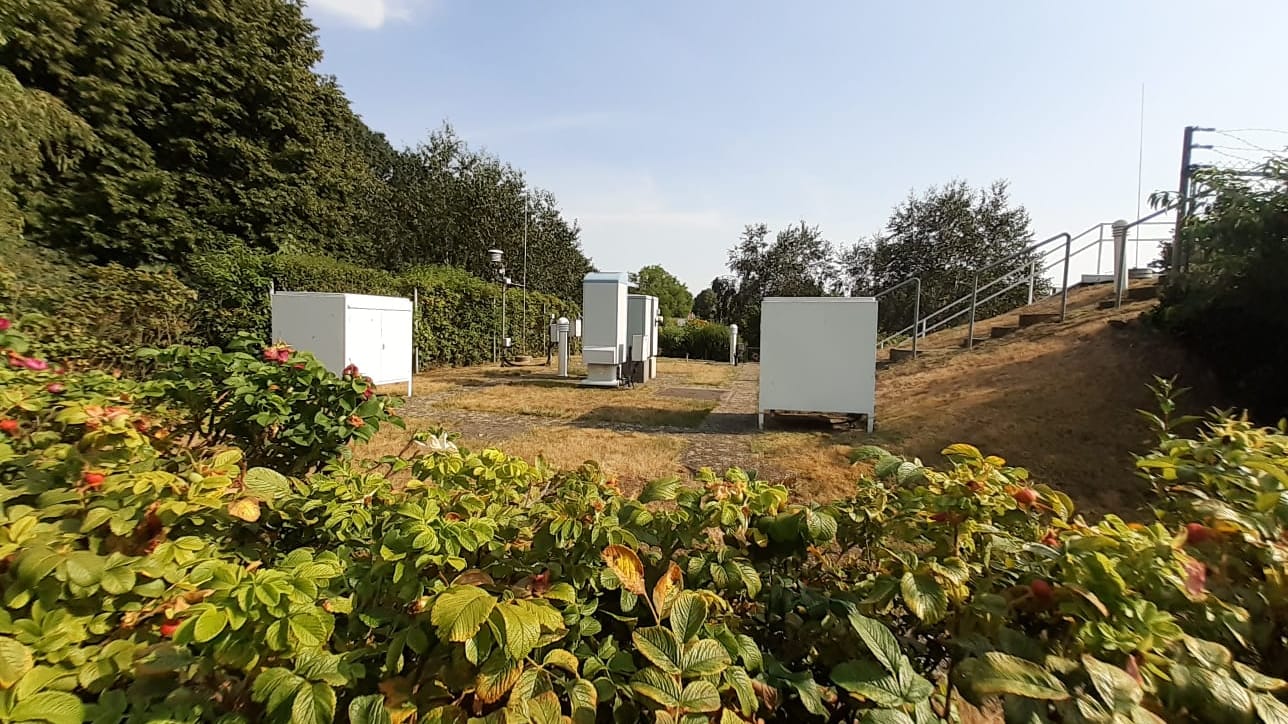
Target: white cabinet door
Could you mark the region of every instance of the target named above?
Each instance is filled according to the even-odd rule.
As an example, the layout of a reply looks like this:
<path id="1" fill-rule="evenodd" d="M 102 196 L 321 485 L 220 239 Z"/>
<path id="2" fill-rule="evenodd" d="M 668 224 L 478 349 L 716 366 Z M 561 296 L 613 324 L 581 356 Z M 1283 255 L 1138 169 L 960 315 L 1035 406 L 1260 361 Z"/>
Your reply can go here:
<path id="1" fill-rule="evenodd" d="M 382 346 L 381 351 L 380 376 L 375 378 L 378 383 L 410 380 L 411 372 L 412 345 L 411 332 L 412 312 L 408 310 L 382 310 L 381 315 L 381 330 L 380 339 Z"/>
<path id="2" fill-rule="evenodd" d="M 377 376 L 382 361 L 381 318 L 381 311 L 369 309 L 351 308 L 347 310 L 346 341 L 346 364 L 353 364 L 358 367 L 360 374 L 370 376 L 378 382 Z"/>

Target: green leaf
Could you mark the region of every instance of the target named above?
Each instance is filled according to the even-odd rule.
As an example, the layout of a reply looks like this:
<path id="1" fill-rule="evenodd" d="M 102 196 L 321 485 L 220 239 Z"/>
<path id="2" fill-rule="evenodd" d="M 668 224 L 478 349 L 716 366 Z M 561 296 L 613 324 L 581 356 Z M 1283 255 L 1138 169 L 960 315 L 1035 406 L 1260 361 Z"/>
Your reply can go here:
<path id="1" fill-rule="evenodd" d="M 689 683 L 685 686 L 680 696 L 680 705 L 689 712 L 713 712 L 718 710 L 721 705 L 719 692 L 713 684 L 704 680 L 697 680 Z"/>
<path id="2" fill-rule="evenodd" d="M 454 642 L 463 642 L 474 636 L 496 606 L 496 601 L 489 592 L 475 586 L 458 586 L 448 588 L 434 599 L 431 611 L 431 621 L 438 629 L 439 638 Z"/>
<path id="3" fill-rule="evenodd" d="M 498 701 L 513 688 L 522 674 L 524 666 L 524 662 L 510 660 L 502 651 L 496 651 L 488 659 L 480 669 L 475 682 L 475 692 L 477 697 L 485 703 L 492 703 Z"/>
<path id="4" fill-rule="evenodd" d="M 740 658 L 747 670 L 752 672 L 759 671 L 763 666 L 763 655 L 758 645 L 754 639 L 748 635 L 744 634 L 737 634 L 736 639 L 739 659 Z"/>
<path id="5" fill-rule="evenodd" d="M 860 724 L 915 724 L 914 720 L 905 713 L 899 710 L 883 709 L 865 711 L 863 718 L 859 720 Z"/>
<path id="6" fill-rule="evenodd" d="M 1142 700 L 1143 691 L 1135 679 L 1124 670 L 1096 659 L 1085 653 L 1082 657 L 1082 662 L 1090 677 L 1093 685 L 1102 700 L 1116 712 L 1122 713 L 1130 711 Z"/>
<path id="7" fill-rule="evenodd" d="M 306 684 L 303 679 L 286 669 L 277 667 L 264 670 L 255 678 L 252 688 L 252 697 L 254 701 L 265 704 L 265 708 L 270 712 L 275 711 L 288 701 L 293 699 L 298 689 Z"/>
<path id="8" fill-rule="evenodd" d="M 726 672 L 726 678 L 736 694 L 741 712 L 746 716 L 750 716 L 755 713 L 759 705 L 751 678 L 745 669 L 738 667 L 731 667 Z"/>
<path id="9" fill-rule="evenodd" d="M 1069 698 L 1069 694 L 1062 682 L 1052 674 L 1034 663 L 999 652 L 987 652 L 973 665 L 967 683 L 979 697 L 1006 694 L 1035 699 L 1061 701 Z"/>
<path id="10" fill-rule="evenodd" d="M 878 478 L 886 478 L 891 476 L 896 473 L 900 465 L 904 463 L 903 459 L 894 455 L 888 455 L 878 459 L 874 465 L 874 475 Z"/>
<path id="11" fill-rule="evenodd" d="M 678 477 L 673 476 L 652 481 L 647 484 L 641 492 L 638 498 L 640 503 L 646 503 L 675 500 L 682 488 L 682 484 Z"/>
<path id="12" fill-rule="evenodd" d="M 682 660 L 679 642 L 673 632 L 661 626 L 637 629 L 632 634 L 632 640 L 637 650 L 654 665 L 667 674 L 679 674 L 682 670 Z"/>
<path id="13" fill-rule="evenodd" d="M 674 677 L 657 668 L 649 667 L 637 673 L 631 684 L 632 690 L 637 694 L 663 707 L 670 708 L 679 706 L 682 692 Z"/>
<path id="14" fill-rule="evenodd" d="M 208 642 L 218 636 L 228 623 L 226 614 L 221 609 L 211 608 L 201 614 L 194 623 L 192 633 L 193 641 L 200 643 Z"/>
<path id="15" fill-rule="evenodd" d="M 672 607 L 670 619 L 671 628 L 680 642 L 688 642 L 698 634 L 706 620 L 708 611 L 705 599 L 695 592 L 685 591 L 678 595 Z"/>
<path id="16" fill-rule="evenodd" d="M 136 574 L 127 564 L 106 569 L 103 574 L 99 583 L 105 592 L 114 595 L 124 594 L 132 590 L 136 582 Z"/>
<path id="17" fill-rule="evenodd" d="M 289 480 L 277 471 L 266 468 L 256 467 L 247 470 L 244 476 L 243 483 L 244 489 L 256 498 L 271 505 L 277 500 L 290 495 L 292 491 Z"/>
<path id="18" fill-rule="evenodd" d="M 336 694 L 330 686 L 322 683 L 302 685 L 298 690 L 294 699 L 291 712 L 291 724 L 331 724 L 334 717 L 336 705 Z"/>
<path id="19" fill-rule="evenodd" d="M 731 565 L 735 567 L 738 571 L 749 598 L 756 598 L 762 587 L 762 582 L 757 570 L 751 562 L 743 559 L 731 561 Z"/>
<path id="20" fill-rule="evenodd" d="M 540 626 L 530 612 L 526 611 L 517 603 L 511 602 L 496 607 L 504 623 L 503 631 L 504 637 L 503 642 L 507 651 L 513 659 L 523 659 L 537 646 L 541 632 Z"/>
<path id="21" fill-rule="evenodd" d="M 45 722 L 49 724 L 81 724 L 85 718 L 85 709 L 80 699 L 73 694 L 57 691 L 42 691 L 18 703 L 10 712 L 8 720 L 18 722 Z"/>
<path id="22" fill-rule="evenodd" d="M 576 656 L 570 652 L 564 649 L 552 649 L 545 655 L 542 666 L 559 668 L 574 676 L 578 676 L 580 662 Z"/>
<path id="23" fill-rule="evenodd" d="M 905 573 L 901 580 L 901 591 L 906 605 L 913 614 L 927 623 L 935 623 L 943 619 L 948 610 L 948 598 L 944 589 L 934 577 L 926 574 L 915 574 L 910 571 Z"/>
<path id="24" fill-rule="evenodd" d="M 557 695 L 552 691 L 546 691 L 526 701 L 526 706 L 530 720 L 534 724 L 561 724 L 561 712 L 560 705 Z"/>
<path id="25" fill-rule="evenodd" d="M 810 540 L 814 542 L 826 542 L 834 539 L 838 529 L 837 521 L 828 513 L 811 509 L 805 511 L 805 524 Z"/>
<path id="26" fill-rule="evenodd" d="M 971 460 L 983 460 L 982 453 L 974 446 L 963 443 L 956 443 L 949 446 L 942 450 L 941 454 L 947 457 L 956 457 Z"/>
<path id="27" fill-rule="evenodd" d="M 34 664 L 32 652 L 27 646 L 9 637 L 0 637 L 0 688 L 8 689 L 13 686 L 32 669 Z"/>
<path id="28" fill-rule="evenodd" d="M 890 674 L 897 671 L 904 656 L 896 638 L 885 625 L 874 619 L 864 616 L 856 611 L 851 611 L 848 617 L 849 622 L 869 651 Z"/>
<path id="29" fill-rule="evenodd" d="M 849 459 L 851 463 L 860 462 L 866 462 L 880 459 L 889 456 L 889 452 L 875 445 L 864 445 L 859 447 L 852 449 L 849 455 Z"/>
<path id="30" fill-rule="evenodd" d="M 44 547 L 34 547 L 28 549 L 19 555 L 16 567 L 16 573 L 18 581 L 24 588 L 34 589 L 41 580 L 56 568 L 60 558 L 57 554 Z"/>
<path id="31" fill-rule="evenodd" d="M 1241 662 L 1233 662 L 1234 670 L 1240 680 L 1248 688 L 1254 691 L 1265 692 L 1279 691 L 1288 686 L 1288 682 L 1279 678 L 1269 676 Z"/>
<path id="32" fill-rule="evenodd" d="M 572 717 L 575 722 L 594 722 L 598 703 L 598 693 L 593 683 L 586 679 L 578 679 L 568 691 L 570 702 L 572 706 Z"/>
<path id="33" fill-rule="evenodd" d="M 383 695 L 379 694 L 356 697 L 350 703 L 348 710 L 350 724 L 392 724 L 392 719 L 384 704 L 385 700 Z"/>
<path id="34" fill-rule="evenodd" d="M 702 639 L 686 645 L 682 657 L 682 672 L 684 677 L 714 676 L 729 666 L 731 662 L 729 654 L 720 643 L 712 639 Z"/>
<path id="35" fill-rule="evenodd" d="M 934 688 L 931 682 L 916 673 L 905 657 L 894 673 L 888 673 L 875 663 L 864 661 L 844 662 L 831 671 L 831 680 L 839 686 L 884 707 L 912 707 L 928 699 Z"/>
<path id="36" fill-rule="evenodd" d="M 1265 724 L 1288 724 L 1288 706 L 1272 695 L 1264 693 L 1256 693 L 1253 697 L 1253 702 L 1258 718 Z"/>

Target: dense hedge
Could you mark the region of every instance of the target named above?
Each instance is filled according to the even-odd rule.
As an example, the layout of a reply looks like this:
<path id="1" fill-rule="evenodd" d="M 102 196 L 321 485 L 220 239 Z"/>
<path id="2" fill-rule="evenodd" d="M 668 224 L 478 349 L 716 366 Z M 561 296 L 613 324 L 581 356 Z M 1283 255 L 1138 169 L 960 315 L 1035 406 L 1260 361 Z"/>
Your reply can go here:
<path id="1" fill-rule="evenodd" d="M 422 365 L 466 365 L 489 361 L 500 320 L 499 286 L 452 267 L 423 267 L 398 275 L 313 254 L 287 253 L 264 255 L 242 248 L 192 255 L 184 282 L 168 270 L 150 270 L 77 263 L 60 252 L 42 249 L 20 240 L 0 245 L 5 264 L 0 269 L 0 314 L 22 318 L 38 352 L 62 360 L 108 367 L 129 366 L 137 347 L 192 342 L 224 346 L 246 333 L 267 341 L 272 331 L 268 292 L 271 283 L 280 291 L 340 292 L 410 297 L 419 289 L 420 309 L 415 339 Z M 529 293 L 526 319 L 523 315 L 523 290 L 508 290 L 507 327 L 517 353 L 544 354 L 550 315 L 577 317 L 578 306 L 544 293 Z"/>
<path id="2" fill-rule="evenodd" d="M 659 338 L 659 351 L 662 356 L 720 361 L 728 361 L 730 328 L 726 325 L 700 320 L 692 320 L 684 325 L 667 324 L 662 327 Z M 746 344 L 740 344 L 741 349 Z"/>
<path id="3" fill-rule="evenodd" d="M 72 363 L 90 364 L 109 368 L 131 366 L 134 351 L 142 345 L 166 345 L 195 339 L 196 330 L 193 320 L 197 316 L 196 293 L 167 270 L 130 269 L 117 265 L 77 264 L 63 253 L 42 249 L 13 237 L 0 241 L 0 313 L 22 318 L 35 352 Z"/>

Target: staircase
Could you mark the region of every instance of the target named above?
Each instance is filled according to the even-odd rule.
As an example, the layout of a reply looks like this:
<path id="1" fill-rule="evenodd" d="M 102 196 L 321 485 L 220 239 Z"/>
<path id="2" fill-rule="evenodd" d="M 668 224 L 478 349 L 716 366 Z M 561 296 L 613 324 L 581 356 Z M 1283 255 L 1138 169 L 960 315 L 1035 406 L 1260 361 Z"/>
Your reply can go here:
<path id="1" fill-rule="evenodd" d="M 1108 229 L 1112 233 L 1126 233 L 1121 222 L 1096 224 L 1077 235 L 1063 233 L 1033 244 L 1013 255 L 975 270 L 969 293 L 923 316 L 918 314 L 921 298 L 920 277 L 910 277 L 874 295 L 878 299 L 898 289 L 914 285 L 917 302 L 911 324 L 878 341 L 878 350 L 890 347 L 883 365 L 915 358 L 924 353 L 956 347 L 969 348 L 1008 336 L 1029 327 L 1065 320 L 1071 308 L 1092 305 L 1099 309 L 1113 308 L 1121 303 L 1148 300 L 1157 296 L 1157 283 L 1153 278 L 1132 280 L 1121 301 L 1112 297 L 1113 284 L 1100 281 L 1113 276 L 1086 279 L 1091 283 L 1069 285 L 1071 260 L 1093 248 L 1097 250 L 1097 273 L 1100 266 Z M 979 309 L 995 299 L 1024 286 L 1028 287 L 1028 303 L 991 319 L 981 321 L 975 317 Z M 1035 300 L 1036 281 L 1056 269 L 1061 272 L 1060 291 L 1045 299 Z M 1169 222 L 1153 220 L 1172 210 L 1164 208 L 1126 225 L 1126 229 L 1164 226 Z M 1137 238 L 1136 242 L 1154 242 L 1170 240 L 1170 229 L 1166 235 L 1150 238 Z"/>

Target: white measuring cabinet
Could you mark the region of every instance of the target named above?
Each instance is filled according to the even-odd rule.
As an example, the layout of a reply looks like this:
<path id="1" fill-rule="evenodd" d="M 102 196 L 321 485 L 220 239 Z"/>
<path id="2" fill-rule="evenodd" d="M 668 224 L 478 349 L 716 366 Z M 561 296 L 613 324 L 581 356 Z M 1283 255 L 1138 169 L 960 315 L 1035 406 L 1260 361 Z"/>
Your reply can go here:
<path id="1" fill-rule="evenodd" d="M 350 364 L 356 365 L 360 374 L 368 376 L 378 385 L 406 382 L 408 396 L 412 391 L 413 344 L 413 302 L 405 298 L 352 294 L 304 292 L 278 292 L 272 294 L 272 335 L 274 341 L 282 341 L 299 350 L 310 352 L 329 370 L 338 375 Z"/>
<path id="2" fill-rule="evenodd" d="M 763 429 L 764 414 L 775 412 L 831 413 L 866 416 L 868 432 L 873 430 L 875 399 L 875 373 L 878 301 L 869 297 L 770 297 L 763 300 L 761 321 L 759 399 L 758 422 Z"/>

